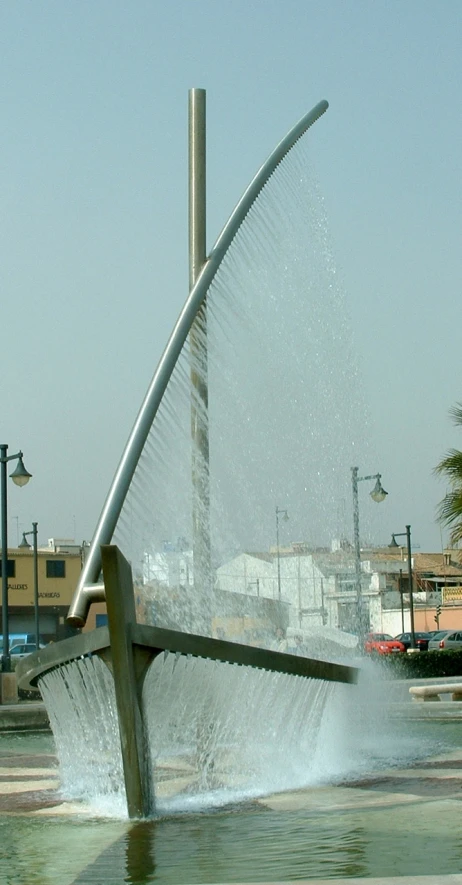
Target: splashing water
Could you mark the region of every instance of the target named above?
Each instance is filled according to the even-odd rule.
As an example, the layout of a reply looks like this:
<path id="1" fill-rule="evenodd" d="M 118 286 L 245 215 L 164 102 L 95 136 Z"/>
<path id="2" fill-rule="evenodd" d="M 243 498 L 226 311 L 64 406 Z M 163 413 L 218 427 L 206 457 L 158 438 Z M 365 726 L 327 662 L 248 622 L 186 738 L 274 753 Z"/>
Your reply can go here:
<path id="1" fill-rule="evenodd" d="M 328 683 L 200 659 L 189 659 L 169 654 L 154 661 L 145 680 L 144 701 L 150 748 L 156 748 L 155 775 L 159 807 L 164 809 L 172 806 L 171 797 L 162 790 L 162 776 L 173 764 L 181 772 L 184 765 L 182 796 L 173 798 L 173 806 L 177 807 L 186 800 L 189 808 L 202 802 L 207 805 L 246 798 L 299 783 L 301 770 L 307 773 L 311 746 L 315 745 L 325 700 L 329 690 Z"/>
<path id="2" fill-rule="evenodd" d="M 103 812 L 110 815 L 125 816 L 126 808 L 122 761 L 113 678 L 106 664 L 97 656 L 86 656 L 48 672 L 39 679 L 39 686 L 48 714 L 55 742 L 60 772 L 61 790 L 66 799 L 77 799 L 91 802 Z"/>
<path id="3" fill-rule="evenodd" d="M 363 669 L 359 686 L 342 685 L 172 654 L 165 652 L 152 661 L 145 678 L 142 697 L 143 712 L 153 766 L 152 778 L 158 814 L 197 810 L 226 805 L 279 791 L 346 780 L 419 755 L 415 740 L 411 747 L 384 715 L 384 688 L 374 666 Z M 104 661 L 95 656 L 82 658 L 46 674 L 39 681 L 56 743 L 63 797 L 85 803 L 87 812 L 120 817 L 127 816 L 113 679 Z"/>

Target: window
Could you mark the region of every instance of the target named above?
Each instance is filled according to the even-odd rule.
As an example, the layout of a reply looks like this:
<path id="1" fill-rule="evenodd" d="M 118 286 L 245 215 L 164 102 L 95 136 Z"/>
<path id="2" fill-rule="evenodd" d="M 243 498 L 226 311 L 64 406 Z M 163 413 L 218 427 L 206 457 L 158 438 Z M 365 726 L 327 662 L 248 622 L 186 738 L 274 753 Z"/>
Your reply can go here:
<path id="1" fill-rule="evenodd" d="M 14 578 L 15 576 L 15 560 L 7 560 L 7 577 L 10 578 Z M 0 577 L 2 577 L 2 563 L 0 560 Z"/>
<path id="2" fill-rule="evenodd" d="M 46 574 L 47 578 L 65 578 L 65 560 L 46 560 Z"/>

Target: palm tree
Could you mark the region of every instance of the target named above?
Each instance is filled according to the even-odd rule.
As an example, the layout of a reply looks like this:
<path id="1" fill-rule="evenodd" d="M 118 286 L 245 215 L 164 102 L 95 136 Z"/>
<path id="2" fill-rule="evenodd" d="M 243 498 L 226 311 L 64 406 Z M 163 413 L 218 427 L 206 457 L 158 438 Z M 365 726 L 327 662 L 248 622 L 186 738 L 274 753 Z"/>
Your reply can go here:
<path id="1" fill-rule="evenodd" d="M 462 450 L 450 449 L 434 470 L 435 474 L 445 476 L 449 481 L 451 488 L 440 503 L 438 507 L 438 519 L 444 524 L 451 527 L 450 541 L 455 547 L 462 539 Z M 458 403 L 455 407 L 450 410 L 450 414 L 455 424 L 462 427 L 462 403 Z"/>

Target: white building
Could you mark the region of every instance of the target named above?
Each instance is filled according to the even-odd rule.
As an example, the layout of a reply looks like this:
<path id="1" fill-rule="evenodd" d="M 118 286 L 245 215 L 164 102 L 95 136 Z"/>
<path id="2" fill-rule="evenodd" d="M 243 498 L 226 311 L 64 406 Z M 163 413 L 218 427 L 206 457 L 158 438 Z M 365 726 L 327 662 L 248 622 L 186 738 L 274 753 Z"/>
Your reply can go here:
<path id="1" fill-rule="evenodd" d="M 142 565 L 142 585 L 155 583 L 169 587 L 192 587 L 194 583 L 193 560 L 192 550 L 186 550 L 170 549 L 166 547 L 162 552 L 145 553 Z"/>
<path id="2" fill-rule="evenodd" d="M 243 553 L 218 568 L 216 574 L 216 588 L 249 595 L 278 599 L 280 590 L 281 601 L 289 605 L 289 627 L 307 629 L 326 625 L 346 632 L 354 632 L 357 624 L 357 602 L 354 555 L 351 549 L 342 549 L 338 545 L 334 551 L 308 551 L 300 545 L 282 550 L 268 553 Z M 408 605 L 403 612 L 398 587 L 398 577 L 403 565 L 395 558 L 370 558 L 361 561 L 361 593 L 369 629 L 395 635 L 401 632 L 403 615 L 405 631 L 410 629 Z M 413 597 L 416 604 L 423 601 L 417 587 Z"/>
<path id="3" fill-rule="evenodd" d="M 279 555 L 271 553 L 243 553 L 218 568 L 216 574 L 216 587 L 223 590 L 278 600 L 289 605 L 289 623 L 291 627 L 299 628 L 305 626 L 327 624 L 325 604 L 326 579 L 317 566 L 314 554 L 283 550 Z"/>
<path id="4" fill-rule="evenodd" d="M 216 578 L 215 585 L 217 589 L 273 599 L 277 599 L 278 595 L 277 588 L 277 573 L 274 562 L 274 558 L 271 554 L 259 553 L 242 553 L 216 570 Z"/>

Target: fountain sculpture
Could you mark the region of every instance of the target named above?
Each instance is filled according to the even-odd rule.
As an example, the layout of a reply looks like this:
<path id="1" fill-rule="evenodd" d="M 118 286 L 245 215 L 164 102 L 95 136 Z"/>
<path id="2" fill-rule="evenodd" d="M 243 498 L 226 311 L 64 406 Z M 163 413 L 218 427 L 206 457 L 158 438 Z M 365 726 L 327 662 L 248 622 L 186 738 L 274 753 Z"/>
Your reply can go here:
<path id="1" fill-rule="evenodd" d="M 45 674 L 87 656 L 99 655 L 111 671 L 114 682 L 128 813 L 132 819 L 153 814 L 155 802 L 152 789 L 150 750 L 141 698 L 143 682 L 150 664 L 162 651 L 286 674 L 294 677 L 348 683 L 356 682 L 356 668 L 211 637 L 209 602 L 212 586 L 210 529 L 209 448 L 207 364 L 207 294 L 229 248 L 269 179 L 295 144 L 328 107 L 324 100 L 301 119 L 275 149 L 256 175 L 233 212 L 207 258 L 205 248 L 205 90 L 190 91 L 190 292 L 148 390 L 123 454 L 97 525 L 89 553 L 69 611 L 68 622 L 76 627 L 84 627 L 92 602 L 106 600 L 109 626 L 82 633 L 42 649 L 22 661 L 18 667 L 19 686 L 25 688 L 37 685 Z M 194 561 L 194 592 L 206 603 L 197 630 L 186 632 L 137 623 L 132 569 L 117 545 L 111 543 L 116 526 L 139 460 L 178 359 L 188 341 L 189 348 L 192 443 L 192 526 Z"/>

